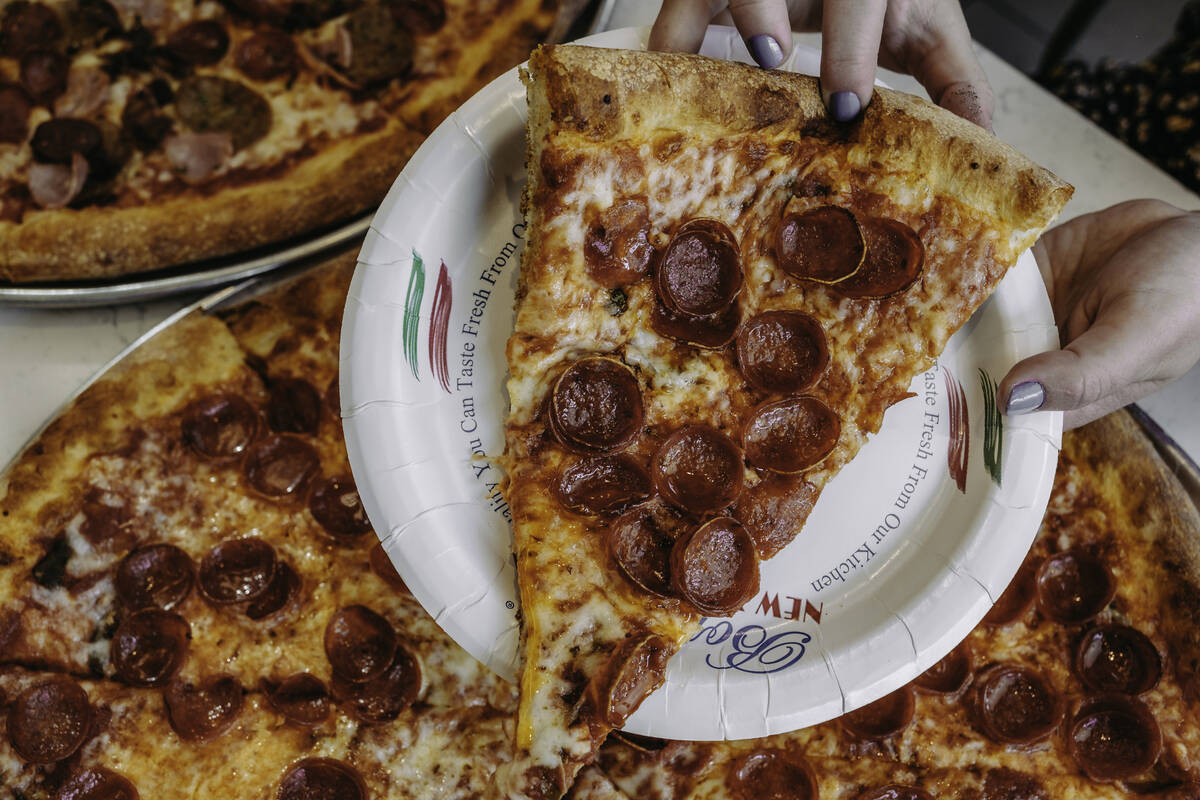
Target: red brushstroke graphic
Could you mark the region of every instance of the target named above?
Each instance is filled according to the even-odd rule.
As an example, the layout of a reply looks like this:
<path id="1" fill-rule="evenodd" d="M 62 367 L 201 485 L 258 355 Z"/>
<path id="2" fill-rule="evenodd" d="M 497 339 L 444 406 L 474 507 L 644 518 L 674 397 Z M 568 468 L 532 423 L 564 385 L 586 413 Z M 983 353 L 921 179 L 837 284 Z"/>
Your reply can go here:
<path id="1" fill-rule="evenodd" d="M 435 378 L 446 393 L 450 392 L 447 352 L 448 329 L 452 300 L 452 288 L 446 265 L 443 260 L 440 267 L 432 305 L 430 331 L 428 342 L 429 359 Z"/>
<path id="2" fill-rule="evenodd" d="M 949 414 L 949 432 L 948 469 L 960 492 L 965 494 L 969 452 L 969 437 L 970 433 L 967 403 L 964 389 L 944 365 L 942 370 L 948 396 Z"/>

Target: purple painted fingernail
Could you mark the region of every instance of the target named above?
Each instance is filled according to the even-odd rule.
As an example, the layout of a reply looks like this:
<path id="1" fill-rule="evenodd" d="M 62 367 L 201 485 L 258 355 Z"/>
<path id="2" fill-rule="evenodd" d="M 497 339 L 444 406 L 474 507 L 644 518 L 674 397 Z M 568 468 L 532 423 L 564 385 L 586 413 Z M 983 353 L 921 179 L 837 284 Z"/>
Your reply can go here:
<path id="1" fill-rule="evenodd" d="M 1006 409 L 1006 415 L 1030 413 L 1039 409 L 1045 401 L 1045 391 L 1042 383 L 1035 381 L 1025 381 L 1014 386 L 1010 392 Z"/>
<path id="2" fill-rule="evenodd" d="M 861 110 L 862 106 L 860 99 L 853 91 L 840 91 L 832 94 L 830 98 L 830 110 L 835 120 L 839 122 L 848 122 L 857 117 Z"/>
<path id="3" fill-rule="evenodd" d="M 784 61 L 784 54 L 779 42 L 771 36 L 766 34 L 759 34 L 748 38 L 747 43 L 748 49 L 755 62 L 764 68 L 775 68 Z"/>

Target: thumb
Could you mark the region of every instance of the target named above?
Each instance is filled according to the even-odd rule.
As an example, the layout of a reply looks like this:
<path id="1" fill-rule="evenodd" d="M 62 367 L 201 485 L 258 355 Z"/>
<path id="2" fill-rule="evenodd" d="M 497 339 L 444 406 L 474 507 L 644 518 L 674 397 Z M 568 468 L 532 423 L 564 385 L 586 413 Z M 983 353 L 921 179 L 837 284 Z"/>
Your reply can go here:
<path id="1" fill-rule="evenodd" d="M 1104 415 L 1137 399 L 1153 381 L 1144 380 L 1148 360 L 1131 353 L 1127 343 L 1136 339 L 1137 332 L 1126 330 L 1127 324 L 1098 321 L 1060 350 L 1041 353 L 1025 359 L 1014 366 L 1000 383 L 999 391 L 1007 415 L 1027 414 L 1039 410 L 1060 410 L 1065 412 L 1064 428 L 1073 428 Z"/>

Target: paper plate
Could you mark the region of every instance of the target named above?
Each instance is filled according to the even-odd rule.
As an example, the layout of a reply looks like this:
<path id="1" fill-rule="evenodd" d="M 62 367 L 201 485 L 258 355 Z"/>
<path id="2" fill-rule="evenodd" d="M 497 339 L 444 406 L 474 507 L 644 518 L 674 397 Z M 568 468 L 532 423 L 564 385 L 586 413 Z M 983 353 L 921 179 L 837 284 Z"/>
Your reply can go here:
<path id="1" fill-rule="evenodd" d="M 658 737 L 699 740 L 756 737 L 816 724 L 879 698 L 933 665 L 972 629 L 1007 585 L 1033 540 L 1048 500 L 1061 436 L 1061 413 L 1000 417 L 995 385 L 1014 362 L 1058 345 L 1051 310 L 1036 266 L 1027 252 L 992 297 L 953 339 L 939 364 L 913 381 L 911 397 L 888 410 L 881 431 L 824 491 L 799 539 L 763 566 L 760 594 L 731 619 L 711 619 L 669 664 L 665 684 L 630 717 L 625 730 Z M 490 460 L 503 450 L 505 343 L 512 328 L 514 289 L 524 234 L 519 205 L 523 180 L 525 92 L 513 70 L 491 84 L 450 117 L 413 157 L 389 193 L 369 230 L 347 301 L 342 338 L 341 399 L 347 445 L 360 495 L 384 546 L 415 596 L 454 639 L 493 670 L 512 680 L 518 671 L 517 597 L 508 507 L 499 489 L 502 476 Z M 743 43 L 733 30 L 712 28 L 701 52 L 748 62 Z M 643 48 L 645 30 L 624 29 L 590 38 L 591 45 Z M 790 68 L 816 72 L 820 55 L 798 47 Z"/>

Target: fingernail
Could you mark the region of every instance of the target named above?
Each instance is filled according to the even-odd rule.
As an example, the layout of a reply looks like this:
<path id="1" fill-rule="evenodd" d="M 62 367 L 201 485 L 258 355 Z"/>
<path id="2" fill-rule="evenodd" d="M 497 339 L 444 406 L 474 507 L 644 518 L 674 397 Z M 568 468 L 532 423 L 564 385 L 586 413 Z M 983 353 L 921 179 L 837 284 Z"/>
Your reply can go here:
<path id="1" fill-rule="evenodd" d="M 1045 400 L 1045 390 L 1041 383 L 1036 381 L 1025 381 L 1014 386 L 1010 392 L 1006 409 L 1006 414 L 1025 414 L 1038 410 L 1043 404 Z"/>
<path id="2" fill-rule="evenodd" d="M 830 98 L 830 110 L 835 120 L 839 122 L 847 122 L 853 120 L 860 112 L 862 107 L 860 99 L 853 91 L 840 91 L 832 94 Z"/>
<path id="3" fill-rule="evenodd" d="M 746 43 L 752 57 L 761 67 L 770 69 L 778 66 L 784 61 L 784 53 L 778 41 L 770 35 L 760 34 L 749 38 Z"/>

